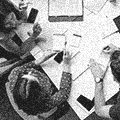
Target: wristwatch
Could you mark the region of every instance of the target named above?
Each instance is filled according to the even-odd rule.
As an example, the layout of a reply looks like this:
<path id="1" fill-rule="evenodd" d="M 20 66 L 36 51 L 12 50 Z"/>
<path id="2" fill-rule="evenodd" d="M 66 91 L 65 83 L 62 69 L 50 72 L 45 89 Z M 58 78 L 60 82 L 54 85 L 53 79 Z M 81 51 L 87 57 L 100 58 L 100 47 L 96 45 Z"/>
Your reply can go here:
<path id="1" fill-rule="evenodd" d="M 98 83 L 103 82 L 103 78 L 97 78 L 95 79 L 96 83 Z"/>

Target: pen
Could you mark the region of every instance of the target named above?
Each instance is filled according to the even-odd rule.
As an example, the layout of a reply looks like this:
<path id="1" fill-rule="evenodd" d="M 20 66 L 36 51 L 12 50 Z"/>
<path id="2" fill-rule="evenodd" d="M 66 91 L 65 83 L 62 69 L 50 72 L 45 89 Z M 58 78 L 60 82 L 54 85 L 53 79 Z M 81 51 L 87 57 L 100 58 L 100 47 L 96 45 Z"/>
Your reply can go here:
<path id="1" fill-rule="evenodd" d="M 88 67 L 80 74 L 72 81 L 75 81 L 77 79 L 84 73 L 90 68 L 90 66 Z"/>
<path id="2" fill-rule="evenodd" d="M 83 37 L 81 35 L 73 34 L 74 36 L 79 37 Z"/>
<path id="3" fill-rule="evenodd" d="M 72 58 L 72 59 L 76 56 L 77 56 L 78 53 L 79 55 L 80 51 L 78 51 Z"/>
<path id="4" fill-rule="evenodd" d="M 111 36 L 112 35 L 120 31 L 118 30 L 108 35 L 101 39 L 104 39 Z"/>

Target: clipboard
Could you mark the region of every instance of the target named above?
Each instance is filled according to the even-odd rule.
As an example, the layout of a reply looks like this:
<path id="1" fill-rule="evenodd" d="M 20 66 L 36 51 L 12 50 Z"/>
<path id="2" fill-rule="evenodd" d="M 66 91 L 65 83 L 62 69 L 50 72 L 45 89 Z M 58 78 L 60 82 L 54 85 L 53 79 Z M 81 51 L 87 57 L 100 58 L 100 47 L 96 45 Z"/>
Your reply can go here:
<path id="1" fill-rule="evenodd" d="M 83 6 L 83 0 L 58 0 L 60 1 L 56 0 L 48 0 L 48 20 L 51 22 L 66 22 L 64 21 L 68 22 L 81 21 L 83 21 L 83 15 L 84 11 Z"/>

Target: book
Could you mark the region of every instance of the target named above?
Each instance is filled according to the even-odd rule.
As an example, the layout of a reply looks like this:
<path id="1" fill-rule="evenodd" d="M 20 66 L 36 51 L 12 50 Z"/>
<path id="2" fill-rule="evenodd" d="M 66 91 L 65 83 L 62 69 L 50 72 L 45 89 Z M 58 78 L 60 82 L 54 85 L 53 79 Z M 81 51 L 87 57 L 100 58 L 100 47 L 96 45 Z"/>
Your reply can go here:
<path id="1" fill-rule="evenodd" d="M 58 21 L 82 21 L 83 19 L 82 20 L 83 12 L 83 0 L 49 0 L 48 3 L 48 9 L 49 21 L 53 22 Z"/>

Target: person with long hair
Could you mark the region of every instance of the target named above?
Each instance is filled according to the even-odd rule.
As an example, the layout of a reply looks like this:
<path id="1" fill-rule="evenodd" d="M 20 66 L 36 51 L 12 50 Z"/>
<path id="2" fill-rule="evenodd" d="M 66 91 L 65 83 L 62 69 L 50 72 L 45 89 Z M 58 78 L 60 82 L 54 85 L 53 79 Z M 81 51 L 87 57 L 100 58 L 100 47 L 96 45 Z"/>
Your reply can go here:
<path id="1" fill-rule="evenodd" d="M 30 51 L 36 44 L 36 42 L 35 41 L 38 36 L 41 32 L 42 30 L 39 24 L 37 22 L 33 27 L 33 32 L 29 38 L 23 43 L 20 44 L 22 45 L 18 45 L 12 40 L 15 34 L 16 34 L 15 31 L 19 25 L 23 23 L 24 22 L 26 22 L 27 18 L 26 11 L 27 7 L 22 7 L 22 5 L 20 5 L 21 10 L 20 8 L 15 5 L 9 0 L 0 0 L 0 46 L 2 46 L 6 51 L 10 51 L 9 52 L 14 54 L 20 56 L 24 55 L 25 53 Z M 2 49 L 0 49 L 1 54 L 3 54 L 4 50 Z"/>
<path id="2" fill-rule="evenodd" d="M 44 73 L 39 70 L 40 66 L 38 65 L 42 62 L 32 62 L 25 64 L 24 65 L 13 69 L 11 73 L 8 78 L 9 80 L 9 88 L 8 86 L 9 91 L 8 95 L 13 107 L 17 112 L 20 116 L 26 120 L 35 120 L 40 119 L 38 120 L 44 119 L 48 117 L 53 114 L 62 103 L 68 99 L 70 93 L 72 81 L 72 77 L 70 68 L 71 64 L 71 56 L 69 52 L 65 52 L 63 59 L 63 70 L 61 79 L 60 88 L 58 91 L 55 91 L 53 86 L 50 81 L 49 77 Z M 56 120 L 57 119 L 56 116 L 55 119 Z"/>

